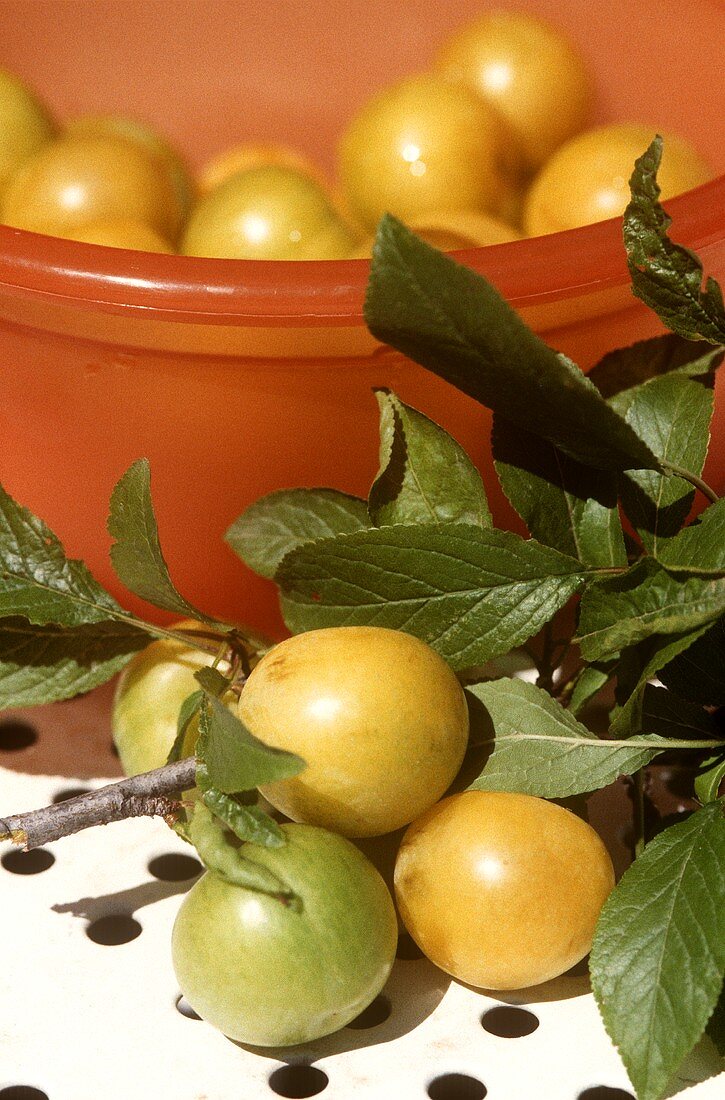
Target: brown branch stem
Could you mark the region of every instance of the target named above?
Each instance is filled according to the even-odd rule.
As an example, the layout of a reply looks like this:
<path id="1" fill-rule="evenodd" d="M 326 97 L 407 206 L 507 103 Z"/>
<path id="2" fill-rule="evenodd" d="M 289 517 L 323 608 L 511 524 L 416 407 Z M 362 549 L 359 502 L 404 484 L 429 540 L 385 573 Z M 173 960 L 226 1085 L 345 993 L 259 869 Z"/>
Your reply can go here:
<path id="1" fill-rule="evenodd" d="M 717 503 L 720 498 L 716 492 L 700 477 L 694 473 L 676 465 L 663 460 L 662 465 L 666 472 L 673 476 L 677 476 L 688 481 L 697 489 L 709 500 L 713 503 Z"/>
<path id="2" fill-rule="evenodd" d="M 0 840 L 9 839 L 29 850 L 91 827 L 138 816 L 175 816 L 181 807 L 178 793 L 195 785 L 196 758 L 190 757 L 177 762 L 97 789 L 40 809 L 0 818 Z"/>

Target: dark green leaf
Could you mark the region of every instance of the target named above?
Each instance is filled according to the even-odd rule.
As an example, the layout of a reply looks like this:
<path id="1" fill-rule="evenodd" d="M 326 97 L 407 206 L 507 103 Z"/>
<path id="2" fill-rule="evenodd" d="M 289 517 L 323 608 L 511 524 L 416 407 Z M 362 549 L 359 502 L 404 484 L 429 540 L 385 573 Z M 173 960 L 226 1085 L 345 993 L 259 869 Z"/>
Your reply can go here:
<path id="1" fill-rule="evenodd" d="M 620 657 L 617 668 L 617 698 L 620 708 L 614 713 L 610 728 L 610 736 L 627 737 L 641 730 L 642 707 L 644 698 L 644 688 L 650 678 L 675 657 L 689 648 L 708 630 L 706 625 L 693 630 L 667 635 L 655 635 L 632 647 L 625 649 Z"/>
<path id="2" fill-rule="evenodd" d="M 664 544 L 657 553 L 657 558 L 670 572 L 721 575 L 725 575 L 725 497 L 709 507 L 690 525 Z"/>
<path id="3" fill-rule="evenodd" d="M 117 483 L 111 497 L 108 530 L 115 543 L 111 546 L 110 555 L 115 572 L 123 584 L 132 592 L 156 606 L 175 613 L 208 622 L 213 621 L 185 600 L 178 592 L 172 583 L 159 541 L 157 526 L 150 493 L 150 468 L 146 458 L 135 462 Z"/>
<path id="4" fill-rule="evenodd" d="M 712 803 L 656 837 L 626 873 L 605 904 L 597 929 L 589 962 L 593 990 L 607 1030 L 620 1053 L 640 1100 L 658 1100 L 680 1063 L 701 1036 L 722 989 L 725 960 L 725 822 L 721 803 Z"/>
<path id="5" fill-rule="evenodd" d="M 721 992 L 719 1000 L 707 1026 L 707 1034 L 713 1042 L 720 1057 L 725 1059 L 725 986 Z"/>
<path id="6" fill-rule="evenodd" d="M 644 685 L 639 732 L 644 735 L 657 734 L 664 738 L 693 739 L 718 739 L 718 732 L 711 717 L 702 707 L 682 699 L 665 689 L 648 683 Z"/>
<path id="7" fill-rule="evenodd" d="M 725 311 L 721 289 L 712 277 L 706 278 L 703 291 L 703 269 L 700 260 L 692 251 L 672 242 L 667 235 L 671 220 L 659 203 L 660 190 L 656 178 L 662 155 L 662 138 L 657 136 L 646 151 L 636 162 L 630 182 L 631 200 L 624 214 L 624 238 L 634 294 L 655 311 L 668 329 L 686 338 L 705 340 L 715 344 L 725 344 Z"/>
<path id="8" fill-rule="evenodd" d="M 695 796 L 704 804 L 717 800 L 720 788 L 725 780 L 725 755 L 714 755 L 704 761 L 694 781 Z"/>
<path id="9" fill-rule="evenodd" d="M 273 579 L 280 563 L 287 553 L 304 543 L 370 527 L 366 502 L 333 489 L 284 489 L 269 494 L 254 502 L 226 531 L 225 539 L 242 560 L 259 575 Z"/>
<path id="10" fill-rule="evenodd" d="M 368 505 L 371 517 L 376 525 L 461 522 L 491 528 L 492 521 L 481 476 L 460 445 L 445 431 L 424 415 L 400 401 L 394 393 L 379 389 L 376 394 L 380 408 L 380 470 L 371 489 Z"/>
<path id="11" fill-rule="evenodd" d="M 253 788 L 298 774 L 305 766 L 305 762 L 294 754 L 268 746 L 256 738 L 235 715 L 215 697 L 207 695 L 205 702 L 202 706 L 202 721 L 197 749 L 197 754 L 207 767 L 211 782 L 224 793 L 232 794 Z"/>
<path id="12" fill-rule="evenodd" d="M 659 676 L 663 683 L 677 694 L 691 701 L 717 706 L 725 706 L 725 619 L 722 619 L 678 655 L 673 655 L 669 662 L 662 666 Z"/>
<path id="13" fill-rule="evenodd" d="M 612 676 L 616 665 L 616 659 L 599 665 L 593 664 L 584 667 L 577 680 L 571 695 L 567 709 L 574 715 L 578 714 L 595 695 L 608 683 Z"/>
<path id="14" fill-rule="evenodd" d="M 286 623 L 293 632 L 335 625 L 375 625 L 404 630 L 421 638 L 438 651 L 454 668 L 472 667 L 505 653 L 537 632 L 577 590 L 584 576 L 580 563 L 532 540 L 526 541 L 511 533 L 469 525 L 430 525 L 384 527 L 300 547 L 286 558 L 278 574 Z"/>
<path id="15" fill-rule="evenodd" d="M 632 774 L 667 746 L 652 746 L 660 738 L 648 738 L 648 746 L 638 746 L 635 738 L 630 745 L 608 744 L 589 731 L 544 690 L 517 679 L 504 679 L 470 686 L 465 689 L 471 701 L 472 734 L 476 742 L 493 743 L 493 750 L 480 777 L 471 784 L 472 789 L 517 791 L 543 797 L 560 798 L 595 790 L 612 782 L 621 774 Z"/>
<path id="16" fill-rule="evenodd" d="M 678 372 L 690 377 L 702 376 L 717 368 L 723 362 L 723 349 L 706 347 L 701 341 L 687 340 L 673 333 L 663 335 L 637 342 L 627 347 L 609 352 L 588 373 L 589 378 L 605 398 L 609 398 L 623 391 L 640 385 L 656 377 L 672 372 Z"/>
<path id="17" fill-rule="evenodd" d="M 116 602 L 95 580 L 82 562 L 68 559 L 60 542 L 44 522 L 18 504 L 0 486 L 0 617 L 21 616 L 36 624 L 55 624 L 71 627 L 89 623 L 98 623 L 120 617 L 128 618 Z"/>
<path id="18" fill-rule="evenodd" d="M 174 763 L 182 758 L 186 736 L 191 723 L 199 714 L 204 697 L 204 692 L 200 690 L 190 694 L 183 702 L 177 720 L 177 732 L 174 742 L 167 758 L 167 763 Z"/>
<path id="19" fill-rule="evenodd" d="M 285 835 L 278 824 L 256 804 L 245 804 L 244 800 L 222 792 L 211 783 L 206 766 L 201 763 L 197 769 L 197 781 L 205 806 L 218 818 L 242 841 L 255 843 L 267 847 L 280 847 L 286 843 Z"/>
<path id="20" fill-rule="evenodd" d="M 505 494 L 525 523 L 532 536 L 541 542 L 593 566 L 626 565 L 627 559 L 618 509 L 616 476 L 612 473 L 593 469 L 569 458 L 546 440 L 525 431 L 495 414 L 492 440 L 496 471 Z"/>
<path id="21" fill-rule="evenodd" d="M 195 672 L 194 677 L 204 690 L 206 692 L 220 699 L 229 688 L 231 683 L 230 679 L 216 668 L 210 667 L 205 667 Z"/>
<path id="22" fill-rule="evenodd" d="M 710 421 L 713 409 L 712 376 L 693 380 L 680 372 L 662 376 L 633 389 L 622 392 L 612 399 L 611 403 L 632 428 L 660 458 L 673 465 L 699 475 L 702 471 L 707 453 Z M 636 528 L 645 547 L 652 553 L 658 553 L 663 542 L 676 534 L 687 516 L 694 498 L 694 489 L 690 482 L 676 476 L 660 474 L 654 471 L 644 470 L 622 476 L 621 490 L 623 507 Z"/>
<path id="23" fill-rule="evenodd" d="M 676 634 L 693 630 L 720 617 L 725 611 L 725 579 L 673 576 L 649 557 L 636 564 L 623 575 L 590 584 L 582 597 L 577 640 L 580 644 L 582 653 L 588 661 L 596 661 L 610 657 L 626 646 L 630 646 L 655 634 Z"/>
<path id="24" fill-rule="evenodd" d="M 381 222 L 376 240 L 365 308 L 365 318 L 373 334 L 524 429 L 549 440 L 562 451 L 585 464 L 607 469 L 660 468 L 656 458 L 609 406 L 576 365 L 544 344 L 485 279 L 421 241 L 395 219 L 387 215 Z"/>
<path id="25" fill-rule="evenodd" d="M 121 669 L 135 652 L 149 644 L 150 638 L 145 632 L 131 625 L 109 621 L 62 628 L 52 625 L 36 625 L 21 617 L 0 618 L 0 710 L 11 707 L 21 707 L 53 702 L 84 693 L 107 681 Z"/>
<path id="26" fill-rule="evenodd" d="M 301 900 L 279 876 L 254 860 L 246 858 L 247 849 L 243 846 L 239 849 L 238 842 L 234 843 L 224 823 L 202 802 L 197 802 L 188 828 L 189 836 L 205 866 L 211 871 L 234 885 L 272 896 L 298 910 L 302 908 Z"/>

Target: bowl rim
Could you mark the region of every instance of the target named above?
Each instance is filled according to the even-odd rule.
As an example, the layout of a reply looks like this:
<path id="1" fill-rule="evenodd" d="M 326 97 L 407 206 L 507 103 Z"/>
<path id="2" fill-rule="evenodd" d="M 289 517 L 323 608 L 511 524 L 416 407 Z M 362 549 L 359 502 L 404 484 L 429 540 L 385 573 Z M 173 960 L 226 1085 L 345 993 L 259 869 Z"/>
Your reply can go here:
<path id="1" fill-rule="evenodd" d="M 363 327 L 363 305 L 370 260 L 300 261 L 270 261 L 214 259 L 136 252 L 76 242 L 0 225 L 0 297 L 20 297 L 60 302 L 78 309 L 117 313 L 132 312 L 167 321 L 241 326 L 320 327 Z M 457 259 L 489 279 L 515 308 L 583 297 L 630 282 L 622 240 L 622 217 L 571 230 L 453 253 Z M 674 223 L 673 239 L 707 258 L 707 249 L 725 241 L 725 178 L 725 174 L 665 203 Z"/>

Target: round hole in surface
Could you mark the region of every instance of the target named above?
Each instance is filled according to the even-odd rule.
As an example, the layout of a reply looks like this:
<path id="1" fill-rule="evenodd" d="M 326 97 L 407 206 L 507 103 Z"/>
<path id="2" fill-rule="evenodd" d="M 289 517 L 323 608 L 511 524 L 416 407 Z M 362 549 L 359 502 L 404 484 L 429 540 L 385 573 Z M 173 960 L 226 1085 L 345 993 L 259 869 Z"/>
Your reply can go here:
<path id="1" fill-rule="evenodd" d="M 369 1006 L 365 1009 L 356 1017 L 348 1023 L 347 1027 L 355 1029 L 367 1029 L 375 1027 L 381 1024 L 391 1016 L 391 1006 L 390 1002 L 386 997 L 379 995 L 373 1000 Z"/>
<path id="2" fill-rule="evenodd" d="M 423 953 L 410 935 L 404 933 L 399 936 L 396 953 L 396 958 L 406 961 L 411 961 L 423 958 Z"/>
<path id="3" fill-rule="evenodd" d="M 183 995 L 182 995 L 177 998 L 175 1004 L 176 1010 L 187 1019 L 199 1021 L 201 1018 L 197 1012 L 193 1008 Z"/>
<path id="4" fill-rule="evenodd" d="M 47 870 L 55 863 L 55 857 L 51 852 L 41 847 L 27 852 L 19 849 L 9 851 L 4 854 L 0 861 L 5 869 L 13 874 L 26 875 L 34 875 Z"/>
<path id="5" fill-rule="evenodd" d="M 199 875 L 202 869 L 200 861 L 194 857 L 179 853 L 168 853 L 156 857 L 150 860 L 148 867 L 149 872 L 156 878 L 163 881 L 173 882 L 189 880 Z"/>
<path id="6" fill-rule="evenodd" d="M 61 803 L 75 797 L 88 793 L 89 789 L 88 787 L 70 787 L 59 790 L 53 797 L 53 804 Z"/>
<path id="7" fill-rule="evenodd" d="M 269 1085 L 272 1091 L 278 1095 L 287 1098 L 307 1098 L 321 1093 L 327 1086 L 329 1079 L 326 1073 L 316 1067 L 307 1065 L 285 1065 L 275 1070 L 269 1077 Z"/>
<path id="8" fill-rule="evenodd" d="M 588 1088 L 578 1095 L 577 1100 L 634 1100 L 633 1094 L 628 1091 L 613 1087 L 600 1085 Z"/>
<path id="9" fill-rule="evenodd" d="M 430 1100 L 482 1100 L 487 1094 L 487 1089 L 481 1081 L 468 1075 L 456 1073 L 450 1073 L 435 1078 L 428 1086 L 427 1094 Z"/>
<path id="10" fill-rule="evenodd" d="M 539 1020 L 533 1013 L 525 1009 L 511 1006 L 497 1006 L 485 1012 L 481 1018 L 481 1023 L 484 1029 L 491 1034 L 501 1037 L 510 1038 L 516 1038 L 526 1036 L 534 1032 L 539 1027 Z"/>
<path id="11" fill-rule="evenodd" d="M 21 1085 L 14 1085 L 0 1089 L 0 1100 L 49 1100 L 48 1094 L 41 1090 L 31 1086 Z"/>
<path id="12" fill-rule="evenodd" d="M 117 914 L 101 918 L 89 924 L 86 930 L 86 934 L 93 942 L 103 945 L 121 945 L 132 941 L 141 934 L 142 926 L 130 915 Z"/>
<path id="13" fill-rule="evenodd" d="M 0 751 L 19 751 L 29 747 L 37 741 L 39 735 L 33 726 L 25 722 L 12 720 L 0 722 Z"/>

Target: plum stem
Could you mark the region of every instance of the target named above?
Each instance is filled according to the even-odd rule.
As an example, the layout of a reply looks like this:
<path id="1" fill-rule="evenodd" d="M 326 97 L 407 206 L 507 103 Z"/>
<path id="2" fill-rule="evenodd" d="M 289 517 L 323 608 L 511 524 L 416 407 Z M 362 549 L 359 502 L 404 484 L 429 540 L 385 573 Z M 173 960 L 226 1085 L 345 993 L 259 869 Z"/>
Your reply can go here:
<path id="1" fill-rule="evenodd" d="M 182 807 L 179 793 L 195 786 L 196 757 L 188 758 L 96 789 L 40 809 L 0 818 L 0 840 L 11 840 L 29 850 L 94 826 L 140 816 L 162 816 L 168 819 L 175 819 Z"/>

